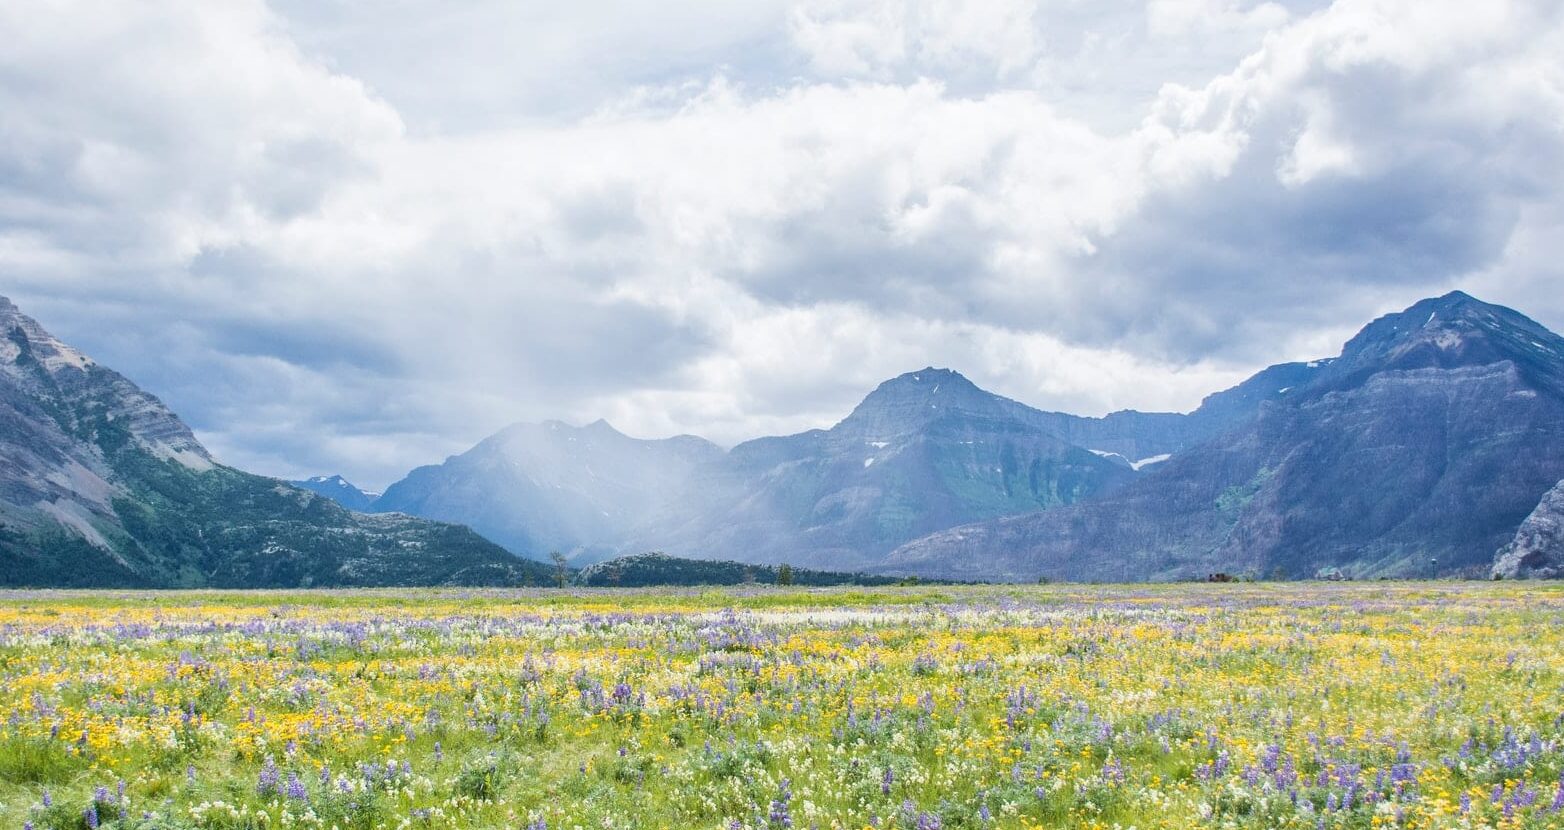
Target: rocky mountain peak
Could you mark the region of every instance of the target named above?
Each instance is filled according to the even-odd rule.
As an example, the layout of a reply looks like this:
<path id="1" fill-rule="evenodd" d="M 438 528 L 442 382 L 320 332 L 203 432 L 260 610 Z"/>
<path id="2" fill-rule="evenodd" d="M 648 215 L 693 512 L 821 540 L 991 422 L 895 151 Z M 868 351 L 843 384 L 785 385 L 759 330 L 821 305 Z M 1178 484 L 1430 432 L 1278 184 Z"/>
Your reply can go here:
<path id="1" fill-rule="evenodd" d="M 67 433 L 105 437 L 123 433 L 159 458 L 174 460 L 193 469 L 210 469 L 214 461 L 187 426 L 160 401 L 114 371 L 98 366 L 92 359 L 51 335 L 42 325 L 19 310 L 10 300 L 0 299 L 0 377 L 34 400 L 46 401 L 52 416 Z"/>
<path id="2" fill-rule="evenodd" d="M 1535 382 L 1558 384 L 1555 388 L 1564 388 L 1564 377 L 1559 376 L 1560 361 L 1564 358 L 1564 340 L 1528 317 L 1508 308 L 1484 302 L 1457 290 L 1440 297 L 1423 300 L 1400 312 L 1386 315 L 1369 324 L 1345 345 L 1341 359 L 1335 362 L 1328 374 L 1332 379 L 1357 378 L 1382 371 L 1398 371 L 1437 368 L 1448 369 L 1512 361 Z"/>
<path id="3" fill-rule="evenodd" d="M 955 370 L 927 367 L 921 370 L 903 374 L 882 383 L 861 402 L 833 431 L 887 438 L 916 431 L 933 421 L 956 414 L 990 416 L 1016 411 L 1031 412 L 1024 405 L 983 390 Z"/>
<path id="4" fill-rule="evenodd" d="M 580 428 L 582 432 L 600 435 L 620 437 L 627 437 L 605 419 L 600 418 Z"/>
<path id="5" fill-rule="evenodd" d="M 18 307 L 7 298 L 0 296 L 0 362 L 12 367 L 36 366 L 51 374 L 67 368 L 83 371 L 94 364 L 89 358 L 53 337 L 34 319 L 22 313 Z"/>

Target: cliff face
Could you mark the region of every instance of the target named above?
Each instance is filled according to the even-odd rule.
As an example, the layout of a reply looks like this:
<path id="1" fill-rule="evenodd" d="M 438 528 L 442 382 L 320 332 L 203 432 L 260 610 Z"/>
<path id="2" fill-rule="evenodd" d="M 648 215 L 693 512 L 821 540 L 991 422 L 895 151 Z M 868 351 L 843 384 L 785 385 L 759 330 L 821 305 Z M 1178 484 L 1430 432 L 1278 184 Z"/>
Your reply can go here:
<path id="1" fill-rule="evenodd" d="M 1564 578 L 1564 480 L 1561 481 L 1547 493 L 1517 531 L 1513 540 L 1498 552 L 1493 569 L 1494 576 L 1506 578 Z"/>

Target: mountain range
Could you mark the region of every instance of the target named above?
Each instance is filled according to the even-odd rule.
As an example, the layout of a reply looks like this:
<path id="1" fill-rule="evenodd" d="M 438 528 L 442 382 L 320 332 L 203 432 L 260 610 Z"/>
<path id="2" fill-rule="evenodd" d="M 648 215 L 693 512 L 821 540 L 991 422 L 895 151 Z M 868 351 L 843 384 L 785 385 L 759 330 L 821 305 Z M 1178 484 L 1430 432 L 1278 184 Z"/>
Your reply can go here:
<path id="1" fill-rule="evenodd" d="M 1564 573 L 1560 527 L 1564 471 L 1564 339 L 1515 311 L 1454 292 L 1371 322 L 1333 358 L 1272 366 L 1187 413 L 1116 412 L 1099 419 L 1039 410 L 981 389 L 955 371 L 929 367 L 885 381 L 831 428 L 750 440 L 727 450 L 692 435 L 650 441 L 626 436 L 602 420 L 578 428 L 558 421 L 515 425 L 440 463 L 418 468 L 377 496 L 333 475 L 286 483 L 223 467 L 158 400 L 56 340 L 0 299 L 0 525 L 0 583 L 183 585 L 511 584 L 549 581 L 554 574 L 538 560 L 561 551 L 577 566 L 652 549 L 687 558 L 963 580 L 1127 580 L 1199 578 L 1218 572 L 1293 579 L 1338 572 L 1351 576 L 1554 576 Z"/>
<path id="2" fill-rule="evenodd" d="M 1211 395 L 1191 414 L 1122 411 L 1098 419 L 1039 410 L 981 389 L 955 371 L 930 367 L 887 380 L 832 428 L 748 441 L 726 451 L 689 435 L 655 442 L 627 437 L 602 421 L 578 428 L 556 421 L 511 427 L 441 464 L 418 468 L 367 507 L 374 511 L 397 511 L 466 524 L 521 556 L 542 557 L 559 550 L 579 564 L 647 550 L 756 564 L 786 563 L 824 569 L 876 569 L 898 546 L 950 527 L 1093 501 L 1147 474 L 1153 467 L 1253 417 L 1261 406 L 1314 376 L 1323 362 L 1275 366 L 1230 390 Z"/>

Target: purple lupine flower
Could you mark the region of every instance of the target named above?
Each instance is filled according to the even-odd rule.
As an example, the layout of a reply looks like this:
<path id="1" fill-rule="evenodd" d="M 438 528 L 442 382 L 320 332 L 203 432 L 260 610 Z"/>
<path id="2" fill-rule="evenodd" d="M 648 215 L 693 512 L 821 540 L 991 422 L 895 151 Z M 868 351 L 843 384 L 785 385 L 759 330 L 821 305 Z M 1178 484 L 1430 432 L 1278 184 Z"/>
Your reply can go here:
<path id="1" fill-rule="evenodd" d="M 792 828 L 789 803 L 791 798 L 790 782 L 785 779 L 781 782 L 779 796 L 771 802 L 768 820 L 772 827 L 783 828 Z"/>
<path id="2" fill-rule="evenodd" d="M 263 796 L 274 791 L 280 793 L 280 772 L 269 755 L 265 760 L 258 775 L 257 792 Z"/>
<path id="3" fill-rule="evenodd" d="M 95 804 L 90 806 L 84 811 L 83 816 L 84 821 L 89 830 L 96 830 L 99 826 L 99 818 Z"/>
<path id="4" fill-rule="evenodd" d="M 887 795 L 890 793 L 892 785 L 894 781 L 894 775 L 892 769 L 888 766 L 885 770 L 883 775 L 881 784 L 882 788 L 882 794 Z"/>
<path id="5" fill-rule="evenodd" d="M 290 772 L 288 778 L 286 794 L 288 798 L 295 800 L 303 800 L 307 799 L 307 792 L 303 783 L 299 778 L 296 773 Z"/>

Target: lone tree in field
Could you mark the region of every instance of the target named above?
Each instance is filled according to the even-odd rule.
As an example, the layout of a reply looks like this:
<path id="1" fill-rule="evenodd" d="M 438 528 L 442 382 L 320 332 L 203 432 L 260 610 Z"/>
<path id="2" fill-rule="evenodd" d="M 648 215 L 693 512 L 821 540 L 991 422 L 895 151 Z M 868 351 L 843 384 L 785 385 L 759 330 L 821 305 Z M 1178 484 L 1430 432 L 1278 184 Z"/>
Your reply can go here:
<path id="1" fill-rule="evenodd" d="M 550 552 L 550 558 L 555 566 L 555 575 L 558 588 L 562 588 L 566 587 L 568 575 L 568 561 L 564 554 L 557 551 Z"/>
<path id="2" fill-rule="evenodd" d="M 780 586 L 788 586 L 793 584 L 794 580 L 793 568 L 788 564 L 784 563 L 779 566 L 776 573 L 776 584 Z"/>

